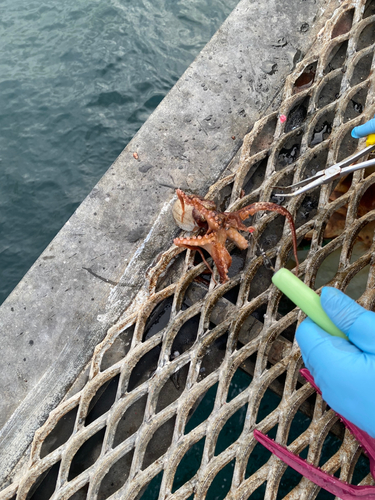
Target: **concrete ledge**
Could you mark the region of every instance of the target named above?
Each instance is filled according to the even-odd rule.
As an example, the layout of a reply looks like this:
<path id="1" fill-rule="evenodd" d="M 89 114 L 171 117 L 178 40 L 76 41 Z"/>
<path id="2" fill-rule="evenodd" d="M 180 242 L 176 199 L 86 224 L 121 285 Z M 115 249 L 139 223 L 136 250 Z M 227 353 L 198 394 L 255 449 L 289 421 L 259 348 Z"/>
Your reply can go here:
<path id="1" fill-rule="evenodd" d="M 102 340 L 107 330 L 127 307 L 143 283 L 146 270 L 157 254 L 170 246 L 173 236 L 178 232 L 172 220 L 169 208 L 176 187 L 203 194 L 228 166 L 240 147 L 244 136 L 260 116 L 270 107 L 277 108 L 279 92 L 287 75 L 312 43 L 326 16 L 328 0 L 292 0 L 282 3 L 272 0 L 261 4 L 248 0 L 242 0 L 220 29 L 99 182 L 0 308 L 0 325 L 2 336 L 0 375 L 0 484 L 5 481 L 31 441 L 35 431 L 62 398 L 90 358 L 96 344 Z"/>

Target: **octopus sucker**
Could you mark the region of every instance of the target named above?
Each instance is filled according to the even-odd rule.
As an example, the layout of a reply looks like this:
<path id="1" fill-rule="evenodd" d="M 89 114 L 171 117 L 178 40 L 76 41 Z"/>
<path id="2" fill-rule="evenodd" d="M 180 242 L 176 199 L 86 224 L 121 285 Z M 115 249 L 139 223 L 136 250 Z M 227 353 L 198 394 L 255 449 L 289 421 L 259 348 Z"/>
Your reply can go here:
<path id="1" fill-rule="evenodd" d="M 248 241 L 239 231 L 250 233 L 254 232 L 255 228 L 251 226 L 247 227 L 242 222 L 259 211 L 275 211 L 287 218 L 291 230 L 294 256 L 296 261 L 296 276 L 298 272 L 297 239 L 293 218 L 287 209 L 279 205 L 269 202 L 257 202 L 249 205 L 235 212 L 221 212 L 216 209 L 215 203 L 210 200 L 206 200 L 196 195 L 188 195 L 178 188 L 177 195 L 182 207 L 181 216 L 174 215 L 177 224 L 185 230 L 186 222 L 181 220 L 187 218 L 187 206 L 194 207 L 190 214 L 192 220 L 189 227 L 199 228 L 206 231 L 206 234 L 184 238 L 174 238 L 174 245 L 198 251 L 211 273 L 211 268 L 204 257 L 201 248 L 205 249 L 213 259 L 220 277 L 220 282 L 224 283 L 229 280 L 228 272 L 232 259 L 225 245 L 228 238 L 239 248 L 243 250 L 248 247 Z"/>

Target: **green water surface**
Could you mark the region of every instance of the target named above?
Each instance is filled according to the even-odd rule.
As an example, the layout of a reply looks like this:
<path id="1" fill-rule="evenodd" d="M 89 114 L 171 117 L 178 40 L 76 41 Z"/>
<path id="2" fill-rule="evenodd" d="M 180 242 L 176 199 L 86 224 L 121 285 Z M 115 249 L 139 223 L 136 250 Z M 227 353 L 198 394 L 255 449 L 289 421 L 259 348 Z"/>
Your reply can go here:
<path id="1" fill-rule="evenodd" d="M 238 0 L 66 0 L 36 0 L 0 0 L 0 300 L 1 304 L 155 108 L 236 5 Z"/>

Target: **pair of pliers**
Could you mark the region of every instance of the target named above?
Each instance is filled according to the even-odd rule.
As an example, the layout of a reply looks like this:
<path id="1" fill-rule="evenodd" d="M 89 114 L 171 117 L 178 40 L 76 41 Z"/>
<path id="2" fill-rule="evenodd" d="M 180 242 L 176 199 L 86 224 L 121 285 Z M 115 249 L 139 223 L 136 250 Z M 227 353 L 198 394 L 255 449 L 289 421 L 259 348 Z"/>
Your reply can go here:
<path id="1" fill-rule="evenodd" d="M 298 195 L 310 190 L 316 187 L 330 182 L 335 179 L 343 177 L 343 176 L 360 169 L 375 165 L 375 158 L 362 162 L 354 164 L 352 163 L 375 150 L 375 143 L 370 143 L 367 147 L 344 160 L 329 167 L 329 168 L 319 171 L 314 175 L 290 186 L 285 187 L 277 186 L 283 193 L 275 193 L 276 196 L 290 197 Z"/>
<path id="2" fill-rule="evenodd" d="M 343 500 L 355 500 L 360 498 L 364 500 L 375 500 L 375 486 L 368 486 L 352 485 L 345 482 L 310 464 L 298 456 L 294 454 L 285 447 L 275 442 L 270 438 L 257 430 L 253 431 L 255 439 L 268 449 L 285 463 L 319 486 Z M 371 475 L 375 480 L 375 439 L 343 417 L 337 414 L 342 421 L 355 437 L 363 448 L 369 458 Z M 320 395 L 322 393 L 316 385 L 312 376 L 306 368 L 299 371 Z"/>

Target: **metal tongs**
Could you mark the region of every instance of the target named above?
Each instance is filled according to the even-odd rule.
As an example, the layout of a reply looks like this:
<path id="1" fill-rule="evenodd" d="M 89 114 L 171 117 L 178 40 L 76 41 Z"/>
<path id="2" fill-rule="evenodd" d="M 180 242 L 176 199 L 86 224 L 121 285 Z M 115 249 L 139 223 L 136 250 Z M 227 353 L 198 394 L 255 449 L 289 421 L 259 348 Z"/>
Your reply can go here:
<path id="1" fill-rule="evenodd" d="M 285 447 L 277 443 L 257 430 L 254 430 L 254 438 L 285 463 L 319 486 L 343 500 L 355 500 L 360 498 L 364 500 L 375 500 L 375 486 L 369 486 L 351 485 L 329 474 L 321 469 L 310 464 L 297 455 L 295 455 Z M 337 414 L 346 426 L 356 438 L 368 456 L 370 464 L 370 473 L 375 480 L 375 439 L 370 436 L 342 416 Z M 322 393 L 316 385 L 312 376 L 307 369 L 301 369 L 301 373 L 320 395 Z"/>
<path id="2" fill-rule="evenodd" d="M 375 144 L 373 144 L 356 153 L 344 160 L 331 166 L 324 170 L 319 171 L 314 175 L 290 186 L 282 187 L 277 185 L 277 188 L 284 192 L 280 193 L 275 193 L 275 196 L 279 196 L 290 197 L 295 196 L 310 190 L 316 187 L 330 182 L 335 179 L 343 177 L 343 176 L 360 169 L 375 165 L 375 158 L 355 164 L 352 163 L 361 158 L 374 150 L 375 150 Z"/>

